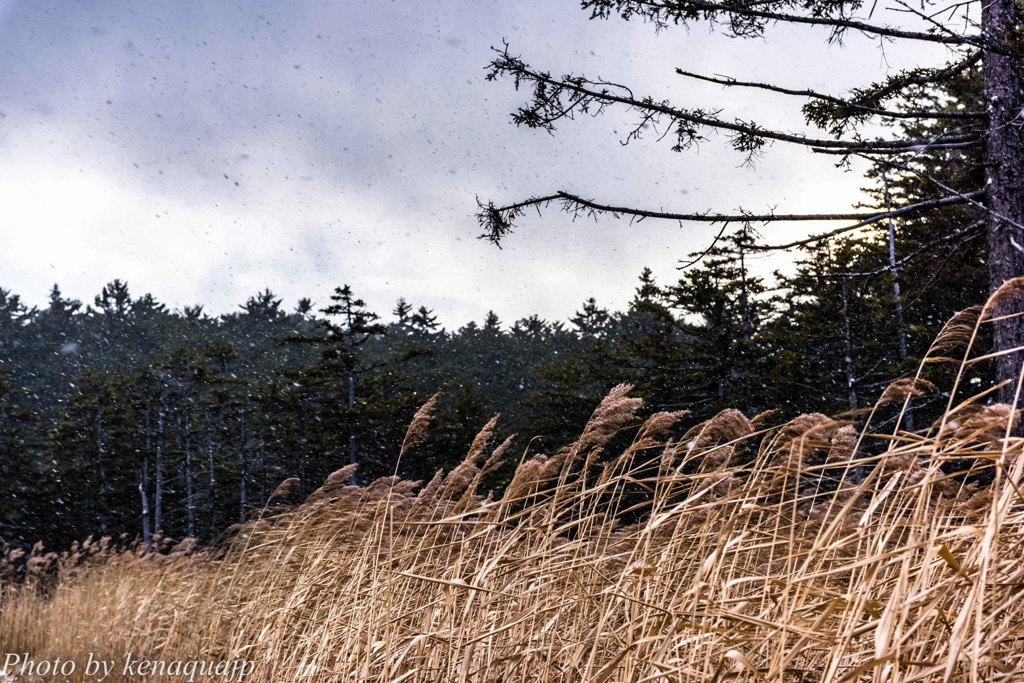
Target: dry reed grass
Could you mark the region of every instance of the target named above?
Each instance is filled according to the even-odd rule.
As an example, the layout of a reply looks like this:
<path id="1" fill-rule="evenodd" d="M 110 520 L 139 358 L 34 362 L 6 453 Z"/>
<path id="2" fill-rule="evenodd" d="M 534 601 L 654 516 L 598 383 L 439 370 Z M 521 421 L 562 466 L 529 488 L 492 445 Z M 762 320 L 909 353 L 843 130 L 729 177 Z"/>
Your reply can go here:
<path id="1" fill-rule="evenodd" d="M 350 466 L 337 471 L 300 506 L 278 508 L 245 525 L 221 553 L 185 546 L 164 554 L 115 549 L 105 540 L 58 557 L 37 548 L 29 559 L 7 558 L 8 566 L 29 567 L 27 580 L 0 584 L 0 650 L 38 657 L 122 659 L 128 651 L 154 659 L 247 658 L 257 662 L 249 681 L 830 681 L 1011 681 L 1024 679 L 1024 526 L 1022 441 L 1009 436 L 1013 410 L 952 394 L 945 417 L 922 434 L 895 433 L 880 454 L 864 455 L 862 437 L 850 423 L 807 414 L 775 428 L 730 410 L 691 428 L 678 441 L 667 437 L 684 413 L 658 413 L 641 425 L 635 414 L 641 403 L 622 385 L 601 403 L 577 442 L 553 455 L 525 455 L 501 498 L 485 497 L 476 489 L 509 449 L 509 441 L 489 450 L 494 421 L 485 426 L 462 465 L 422 486 L 390 476 L 361 487 L 349 485 Z M 974 310 L 958 317 L 933 349 L 936 356 L 970 345 L 980 318 Z M 994 472 L 991 485 L 972 484 L 948 469 L 961 462 L 979 463 Z M 918 378 L 894 384 L 885 401 L 909 401 L 928 386 Z M 614 458 L 602 450 L 625 428 L 637 432 L 632 445 Z M 429 407 L 419 413 L 403 448 L 412 448 L 429 418 Z M 57 572 L 58 581 L 46 589 L 40 577 Z"/>

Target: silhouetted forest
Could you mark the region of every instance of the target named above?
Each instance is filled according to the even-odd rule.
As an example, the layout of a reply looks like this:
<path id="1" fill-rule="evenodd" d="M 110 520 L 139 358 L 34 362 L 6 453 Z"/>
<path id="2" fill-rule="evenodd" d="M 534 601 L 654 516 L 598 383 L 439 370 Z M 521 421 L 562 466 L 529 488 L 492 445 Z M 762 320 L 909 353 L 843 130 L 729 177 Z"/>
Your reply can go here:
<path id="1" fill-rule="evenodd" d="M 28 545 L 41 538 L 52 548 L 94 534 L 149 538 L 155 533 L 208 540 L 259 509 L 282 478 L 300 477 L 296 496 L 306 495 L 330 472 L 355 461 L 360 482 L 391 473 L 423 481 L 459 462 L 472 438 L 493 415 L 501 413 L 496 435 L 518 434 L 517 451 L 552 453 L 572 438 L 607 391 L 618 383 L 632 383 L 651 411 L 689 409 L 689 425 L 731 406 L 750 416 L 771 409 L 781 418 L 807 412 L 848 413 L 854 421 L 893 378 L 912 374 L 934 335 L 955 311 L 985 300 L 984 258 L 970 242 L 942 254 L 906 259 L 901 270 L 878 270 L 889 261 L 886 233 L 849 238 L 805 251 L 794 274 L 776 276 L 772 288 L 749 270 L 751 228 L 747 226 L 719 240 L 672 283 L 660 283 L 645 269 L 626 311 L 610 311 L 588 298 L 569 321 L 546 321 L 536 316 L 505 322 L 494 312 L 451 331 L 441 328 L 433 311 L 400 298 L 391 312 L 370 311 L 351 286 L 340 286 L 326 303 L 302 300 L 288 307 L 269 289 L 254 295 L 234 313 L 211 317 L 200 305 L 172 311 L 148 294 L 135 294 L 124 281 L 113 280 L 87 305 L 53 288 L 46 308 L 26 308 L 17 294 L 0 289 L 0 537 L 8 545 Z M 416 409 L 436 392 L 441 392 L 438 417 L 426 441 L 396 461 L 406 426 Z M 935 225 L 930 226 L 902 222 L 897 253 L 913 255 Z M 912 419 L 924 425 L 942 396 L 918 397 Z M 488 484 L 500 490 L 508 473 L 497 472 Z M 903 289 L 893 288 L 895 271 Z"/>

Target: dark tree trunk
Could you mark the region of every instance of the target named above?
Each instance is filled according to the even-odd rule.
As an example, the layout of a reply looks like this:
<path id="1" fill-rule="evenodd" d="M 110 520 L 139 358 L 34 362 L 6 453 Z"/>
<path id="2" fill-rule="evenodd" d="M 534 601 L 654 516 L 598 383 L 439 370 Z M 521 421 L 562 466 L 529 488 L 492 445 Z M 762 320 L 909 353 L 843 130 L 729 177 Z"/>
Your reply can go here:
<path id="1" fill-rule="evenodd" d="M 97 488 L 100 501 L 101 510 L 98 511 L 100 534 L 106 534 L 106 518 L 108 511 L 106 508 L 106 491 L 108 487 L 107 477 L 105 467 L 104 427 L 102 417 L 102 408 L 99 408 L 96 415 L 97 467 L 99 476 L 99 480 Z"/>
<path id="2" fill-rule="evenodd" d="M 143 542 L 146 549 L 150 547 L 152 534 L 148 493 L 149 479 L 149 458 L 152 446 L 152 432 L 149 410 L 145 414 L 145 446 L 140 477 L 139 489 L 141 508 Z"/>
<path id="3" fill-rule="evenodd" d="M 216 489 L 214 447 L 214 437 L 208 413 L 205 417 L 207 432 L 208 479 L 208 530 L 212 537 L 217 529 L 216 523 L 215 494 Z"/>
<path id="4" fill-rule="evenodd" d="M 353 369 L 349 369 L 347 376 L 348 382 L 347 411 L 347 418 L 349 425 L 349 464 L 357 464 L 358 460 L 354 419 L 353 415 L 355 404 L 355 378 Z M 358 482 L 355 473 L 353 473 L 349 478 L 348 484 L 354 485 Z"/>
<path id="5" fill-rule="evenodd" d="M 853 412 L 857 409 L 858 401 L 856 391 L 853 358 L 853 350 L 849 312 L 848 279 L 844 276 L 842 280 L 842 305 L 844 329 L 844 366 L 847 389 L 849 410 Z"/>
<path id="6" fill-rule="evenodd" d="M 140 496 L 143 544 L 148 551 L 152 537 L 152 533 L 150 525 L 150 511 L 147 490 L 149 475 L 149 456 L 147 452 L 143 458 L 142 466 L 138 488 Z"/>
<path id="7" fill-rule="evenodd" d="M 163 457 L 164 435 L 164 412 L 162 408 L 158 411 L 157 439 L 156 446 L 155 466 L 156 470 L 155 475 L 155 501 L 154 524 L 154 532 L 162 535 L 163 529 Z"/>
<path id="8" fill-rule="evenodd" d="M 190 427 L 191 419 L 191 414 L 189 409 L 186 409 L 184 421 L 185 465 L 186 497 L 187 521 L 187 534 L 190 538 L 195 536 L 195 507 L 193 477 L 191 431 Z"/>
<path id="9" fill-rule="evenodd" d="M 1016 46 L 1015 0 L 991 0 L 982 4 L 982 25 L 986 42 L 983 65 L 984 91 L 989 119 L 985 143 L 985 165 L 987 192 L 987 232 L 989 259 L 990 290 L 994 292 L 1007 280 L 1024 275 L 1024 212 L 1022 198 L 1022 172 L 1024 164 L 1019 117 L 1022 105 L 1020 62 L 1014 54 Z M 996 351 L 1024 346 L 1024 316 L 994 322 L 994 342 Z M 997 378 L 1001 381 L 1010 380 L 999 392 L 1000 401 L 1012 402 L 1021 368 L 1022 353 L 1013 353 L 997 357 Z M 1021 295 L 1002 298 L 992 311 L 993 317 L 998 318 L 1023 311 Z"/>
<path id="10" fill-rule="evenodd" d="M 906 370 L 905 366 L 908 356 L 905 319 L 901 292 L 900 273 L 896 257 L 894 220 L 891 216 L 887 222 L 889 264 L 892 277 L 892 293 L 895 312 L 897 320 L 897 339 L 900 363 L 902 373 Z M 911 432 L 915 431 L 914 419 L 910 405 L 908 403 L 903 419 L 903 425 L 906 430 Z M 887 212 L 892 210 L 891 197 L 887 176 L 884 180 L 884 197 Z"/>
<path id="11" fill-rule="evenodd" d="M 240 423 L 241 439 L 239 453 L 239 469 L 240 473 L 239 492 L 239 522 L 243 524 L 246 520 L 246 511 L 248 507 L 247 481 L 248 475 L 248 467 L 245 416 L 245 410 L 240 410 Z"/>

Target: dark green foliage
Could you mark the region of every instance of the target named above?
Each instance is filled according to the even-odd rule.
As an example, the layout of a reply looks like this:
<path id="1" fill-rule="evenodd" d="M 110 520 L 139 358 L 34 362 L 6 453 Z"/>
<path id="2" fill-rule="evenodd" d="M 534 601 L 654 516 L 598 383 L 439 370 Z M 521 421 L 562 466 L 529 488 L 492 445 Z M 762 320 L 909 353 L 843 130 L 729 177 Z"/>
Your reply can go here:
<path id="1" fill-rule="evenodd" d="M 0 542 L 23 544 L 33 539 L 39 521 L 35 518 L 36 503 L 41 502 L 40 493 L 46 489 L 45 483 L 51 479 L 49 463 L 37 456 L 40 450 L 34 441 L 32 414 L 22 406 L 23 401 L 11 379 L 11 371 L 5 363 L 0 362 L 0 461 L 3 467 L 3 486 L 0 490 Z"/>
<path id="2" fill-rule="evenodd" d="M 279 481 L 299 476 L 298 497 L 310 494 L 331 472 L 356 461 L 360 481 L 393 474 L 423 481 L 458 464 L 478 431 L 500 411 L 495 439 L 523 435 L 508 455 L 514 462 L 524 451 L 553 453 L 576 437 L 598 403 L 615 384 L 631 383 L 650 411 L 689 409 L 681 429 L 731 406 L 750 414 L 773 407 L 786 416 L 808 411 L 835 412 L 872 405 L 890 380 L 913 372 L 928 343 L 951 314 L 983 298 L 982 260 L 969 241 L 947 255 L 945 270 L 925 282 L 913 258 L 900 270 L 905 320 L 896 320 L 886 232 L 864 234 L 809 251 L 773 293 L 750 270 L 750 228 L 724 234 L 671 284 L 662 285 L 645 269 L 627 311 L 610 312 L 588 298 L 567 325 L 530 315 L 505 327 L 494 312 L 451 333 L 441 328 L 432 310 L 400 300 L 385 325 L 348 286 L 338 288 L 318 316 L 307 298 L 290 313 L 269 289 L 250 298 L 237 313 L 211 318 L 199 305 L 174 313 L 148 295 L 133 299 L 126 282 L 112 281 L 89 308 L 64 297 L 56 285 L 44 310 L 28 310 L 12 292 L 0 292 L 0 446 L 0 537 L 7 543 L 28 544 L 42 537 L 52 548 L 92 533 L 216 537 L 226 526 L 257 514 Z M 426 438 L 398 458 L 407 425 L 419 406 L 438 390 L 442 394 Z M 929 239 L 928 226 L 908 219 L 896 225 L 896 257 L 902 259 Z M 943 398 L 921 399 L 914 416 L 924 426 Z M 893 192 L 919 192 L 910 180 L 892 175 Z M 502 486 L 503 469 L 488 484 Z M 947 220 L 964 220 L 959 208 Z M 908 353 L 899 347 L 901 328 Z"/>

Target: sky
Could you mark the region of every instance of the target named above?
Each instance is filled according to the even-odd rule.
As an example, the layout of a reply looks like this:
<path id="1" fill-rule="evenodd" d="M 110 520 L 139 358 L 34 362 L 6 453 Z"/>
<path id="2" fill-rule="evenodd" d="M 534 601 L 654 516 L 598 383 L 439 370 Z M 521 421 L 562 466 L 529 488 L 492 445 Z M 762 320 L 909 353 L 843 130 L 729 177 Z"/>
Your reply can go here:
<path id="1" fill-rule="evenodd" d="M 575 0 L 516 2 L 492 0 L 293 0 L 286 2 L 0 0 L 0 286 L 42 306 L 53 283 L 87 303 L 113 278 L 126 279 L 135 295 L 149 292 L 173 309 L 199 303 L 212 315 L 235 311 L 247 298 L 269 286 L 291 309 L 301 296 L 325 306 L 332 289 L 346 283 L 385 319 L 399 297 L 432 309 L 449 329 L 496 311 L 505 323 L 532 314 L 564 321 L 591 295 L 608 308 L 624 309 L 645 266 L 664 284 L 678 279 L 678 261 L 708 245 L 718 228 L 651 221 L 573 219 L 555 209 L 527 214 L 501 250 L 477 238 L 476 199 L 507 203 L 563 189 L 610 203 L 673 211 L 845 211 L 862 198 L 859 168 L 837 170 L 834 158 L 773 144 L 753 169 L 718 134 L 681 155 L 652 131 L 638 142 L 622 145 L 634 119 L 625 110 L 567 123 L 553 134 L 514 127 L 509 115 L 528 98 L 508 81 L 486 82 L 486 66 L 503 40 L 532 66 L 558 74 L 572 72 L 628 84 L 638 93 L 798 132 L 800 99 L 733 92 L 676 77 L 675 68 L 840 93 L 912 64 L 943 64 L 942 48 L 911 53 L 852 34 L 842 47 L 827 47 L 825 34 L 812 28 L 774 27 L 764 39 L 736 40 L 700 25 L 661 31 L 637 21 L 592 21 Z M 805 234 L 807 225 L 762 227 L 765 238 L 780 241 Z M 777 254 L 757 266 L 764 273 L 787 264 L 787 256 Z"/>

